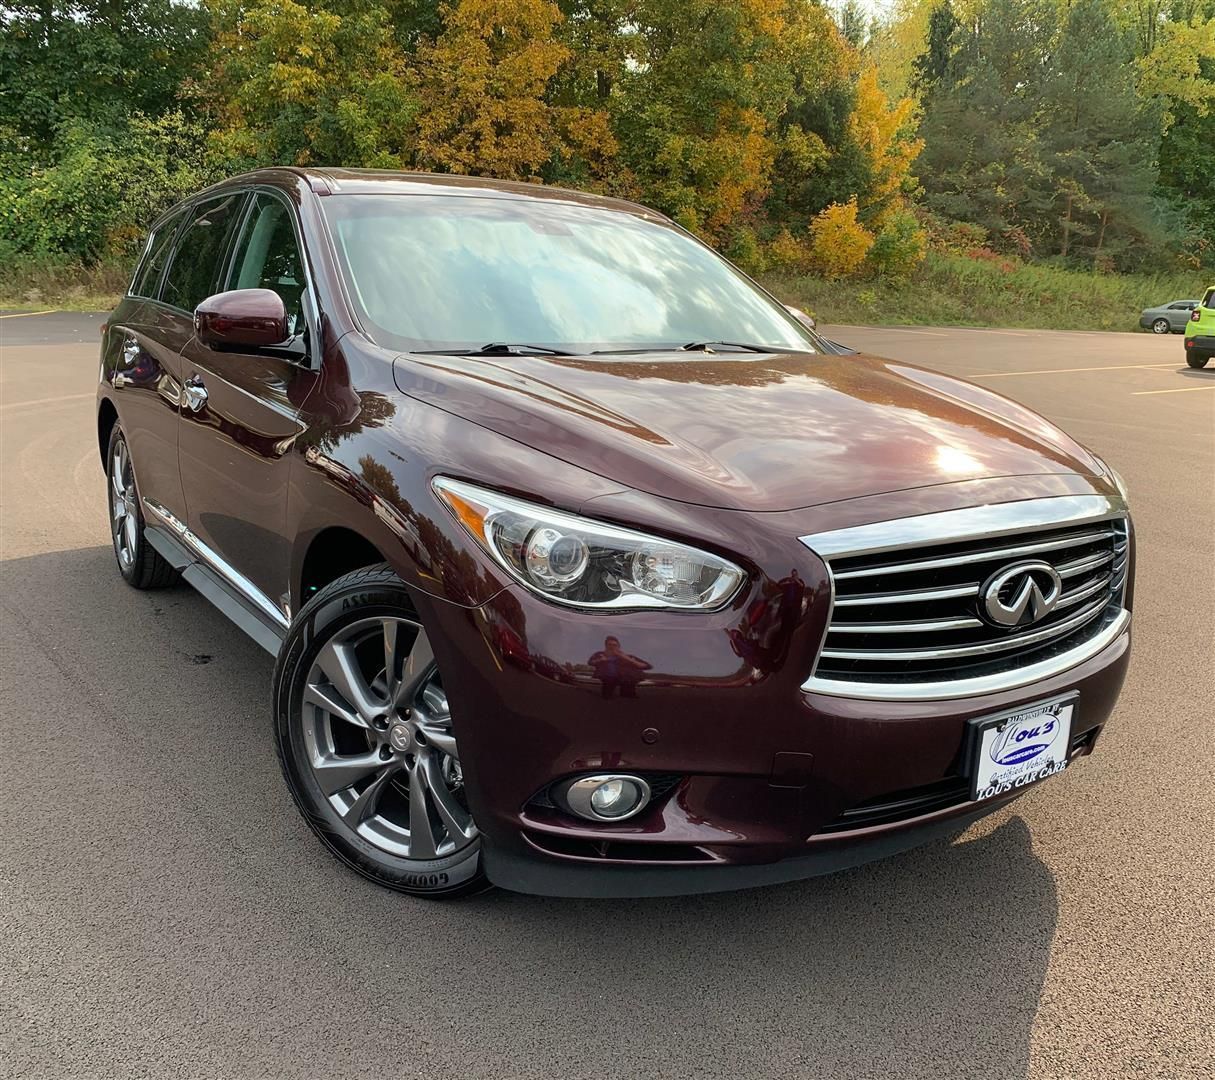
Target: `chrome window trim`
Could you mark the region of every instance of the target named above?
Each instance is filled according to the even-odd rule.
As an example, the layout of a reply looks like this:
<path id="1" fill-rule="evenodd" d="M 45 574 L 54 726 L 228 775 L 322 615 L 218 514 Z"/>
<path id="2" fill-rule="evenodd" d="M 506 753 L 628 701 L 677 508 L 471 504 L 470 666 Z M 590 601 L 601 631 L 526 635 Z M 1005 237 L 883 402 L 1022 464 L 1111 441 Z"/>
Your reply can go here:
<path id="1" fill-rule="evenodd" d="M 958 543 L 1007 536 L 1043 528 L 1061 528 L 1113 520 L 1130 520 L 1126 500 L 1120 495 L 1091 495 L 1047 497 L 930 513 L 800 536 L 799 540 L 824 562 L 831 591 L 824 632 L 809 675 L 801 687 L 804 692 L 864 700 L 921 701 L 948 700 L 1018 688 L 1069 670 L 1103 651 L 1127 631 L 1131 614 L 1123 606 L 1114 619 L 1091 638 L 1072 649 L 1033 664 L 998 673 L 963 679 L 936 679 L 917 682 L 872 682 L 819 678 L 816 673 L 834 613 L 836 587 L 830 559 L 876 554 L 938 543 Z M 1121 588 L 1124 603 L 1126 584 L 1125 578 Z"/>
<path id="2" fill-rule="evenodd" d="M 289 619 L 266 594 L 207 545 L 170 511 L 153 500 L 145 497 L 141 500 L 146 510 L 172 531 L 175 537 L 214 572 L 271 619 L 283 630 L 289 626 Z"/>

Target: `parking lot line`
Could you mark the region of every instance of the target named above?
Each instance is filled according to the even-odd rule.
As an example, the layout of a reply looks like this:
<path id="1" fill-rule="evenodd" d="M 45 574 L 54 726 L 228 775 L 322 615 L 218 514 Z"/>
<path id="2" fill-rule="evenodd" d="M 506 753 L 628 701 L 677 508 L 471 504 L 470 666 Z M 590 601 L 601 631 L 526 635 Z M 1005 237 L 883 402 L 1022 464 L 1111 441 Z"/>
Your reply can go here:
<path id="1" fill-rule="evenodd" d="M 47 310 L 32 312 L 24 312 L 12 313 L 0 315 L 0 319 L 5 319 L 49 314 L 54 313 L 56 309 L 45 309 Z"/>
<path id="2" fill-rule="evenodd" d="M 1036 369 L 1019 371 L 978 374 L 971 374 L 968 378 L 999 378 L 1003 377 L 1046 374 L 1073 373 L 1089 371 L 1099 371 L 1133 369 L 1168 368 L 1176 369 L 1178 365 L 1174 363 L 1168 364 L 1139 364 L 1075 367 L 1062 369 Z"/>
<path id="3" fill-rule="evenodd" d="M 82 394 L 64 395 L 57 397 L 25 400 L 0 404 L 0 410 L 5 411 L 9 410 L 70 401 L 80 399 L 96 397 L 95 393 L 86 393 Z"/>
<path id="4" fill-rule="evenodd" d="M 1193 387 L 1177 388 L 1147 391 L 1133 392 L 1131 396 L 1140 396 L 1162 394 L 1167 394 L 1208 390 L 1215 390 L 1215 382 L 1208 385 Z"/>

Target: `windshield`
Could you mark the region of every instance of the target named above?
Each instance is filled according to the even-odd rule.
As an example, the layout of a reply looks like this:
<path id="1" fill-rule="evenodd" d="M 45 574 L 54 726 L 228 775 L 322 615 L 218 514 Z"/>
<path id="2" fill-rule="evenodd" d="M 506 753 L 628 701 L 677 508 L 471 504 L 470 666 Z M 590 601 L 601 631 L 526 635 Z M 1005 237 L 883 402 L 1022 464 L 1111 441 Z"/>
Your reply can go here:
<path id="1" fill-rule="evenodd" d="M 321 201 L 337 246 L 348 288 L 372 337 L 383 346 L 405 350 L 479 348 L 493 342 L 583 352 L 617 349 L 672 348 L 695 342 L 733 342 L 769 346 L 776 350 L 816 351 L 816 341 L 807 329 L 711 250 L 668 223 L 623 212 L 553 202 L 459 196 L 377 195 L 335 195 Z"/>

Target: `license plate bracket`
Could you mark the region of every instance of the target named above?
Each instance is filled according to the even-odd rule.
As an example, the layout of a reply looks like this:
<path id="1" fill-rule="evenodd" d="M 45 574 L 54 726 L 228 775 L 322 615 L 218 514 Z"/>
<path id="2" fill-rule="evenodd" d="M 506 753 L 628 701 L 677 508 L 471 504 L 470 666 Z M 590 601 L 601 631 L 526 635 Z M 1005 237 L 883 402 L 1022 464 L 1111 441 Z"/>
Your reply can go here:
<path id="1" fill-rule="evenodd" d="M 1021 706 L 1015 710 L 972 719 L 968 722 L 970 799 L 978 802 L 1028 786 L 1064 770 L 1068 766 L 1070 744 L 1079 694 L 1072 693 Z"/>

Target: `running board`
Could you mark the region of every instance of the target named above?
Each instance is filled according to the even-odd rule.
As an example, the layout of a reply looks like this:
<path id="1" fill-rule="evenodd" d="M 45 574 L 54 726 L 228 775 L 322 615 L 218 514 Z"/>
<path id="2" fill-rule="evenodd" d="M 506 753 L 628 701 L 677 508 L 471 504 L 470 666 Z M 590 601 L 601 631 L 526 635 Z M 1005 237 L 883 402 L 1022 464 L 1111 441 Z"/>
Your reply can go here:
<path id="1" fill-rule="evenodd" d="M 186 581 L 244 632 L 273 656 L 277 656 L 285 637 L 286 627 L 285 621 L 280 624 L 245 596 L 193 552 L 164 526 L 145 523 L 144 534 L 152 546 Z"/>

